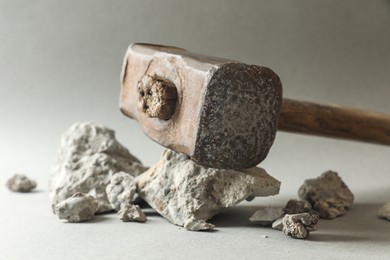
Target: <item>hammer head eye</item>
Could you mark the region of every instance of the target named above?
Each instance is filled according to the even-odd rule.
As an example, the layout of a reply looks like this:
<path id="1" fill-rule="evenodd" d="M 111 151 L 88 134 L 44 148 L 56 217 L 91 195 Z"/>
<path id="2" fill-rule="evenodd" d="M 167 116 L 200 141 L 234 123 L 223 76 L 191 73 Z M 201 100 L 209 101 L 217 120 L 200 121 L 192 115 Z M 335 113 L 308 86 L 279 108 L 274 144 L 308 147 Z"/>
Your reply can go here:
<path id="1" fill-rule="evenodd" d="M 139 81 L 137 85 L 138 99 L 138 106 L 141 112 L 145 113 L 149 117 L 154 118 L 158 118 L 163 120 L 167 120 L 171 118 L 175 110 L 177 95 L 177 93 L 175 85 L 167 80 L 164 80 L 155 76 L 152 76 L 145 74 Z"/>

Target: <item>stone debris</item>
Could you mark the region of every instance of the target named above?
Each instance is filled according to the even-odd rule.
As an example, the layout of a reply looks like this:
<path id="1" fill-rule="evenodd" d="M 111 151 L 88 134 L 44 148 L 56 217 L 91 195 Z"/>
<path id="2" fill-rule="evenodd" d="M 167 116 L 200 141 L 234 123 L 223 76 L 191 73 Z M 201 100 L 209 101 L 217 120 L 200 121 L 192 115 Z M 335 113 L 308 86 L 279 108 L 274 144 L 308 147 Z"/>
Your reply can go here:
<path id="1" fill-rule="evenodd" d="M 300 188 L 298 192 L 300 198 L 307 201 L 312 205 L 313 209 L 319 213 L 320 217 L 332 219 L 338 216 L 344 215 L 351 206 L 353 202 L 354 198 L 352 193 L 336 172 L 331 171 L 327 171 L 319 177 L 315 179 L 310 179 L 306 180 Z"/>
<path id="2" fill-rule="evenodd" d="M 390 220 L 390 202 L 388 202 L 381 208 L 380 208 L 378 212 L 379 216 L 380 217 L 388 220 L 389 222 Z"/>
<path id="3" fill-rule="evenodd" d="M 261 235 L 262 238 L 268 238 L 268 236 L 266 235 Z"/>
<path id="4" fill-rule="evenodd" d="M 306 201 L 303 201 L 294 199 L 290 199 L 284 208 L 285 213 L 288 214 L 295 214 L 308 212 L 312 211 L 312 207 L 310 203 Z"/>
<path id="5" fill-rule="evenodd" d="M 16 174 L 10 178 L 7 182 L 6 185 L 11 191 L 18 192 L 29 192 L 37 186 L 36 182 L 34 180 L 30 180 L 29 178 L 24 175 L 18 174 Z"/>
<path id="6" fill-rule="evenodd" d="M 282 222 L 283 226 L 282 230 L 285 235 L 287 235 L 292 236 L 292 237 L 301 239 L 306 238 L 309 236 L 309 232 L 317 230 L 317 225 L 319 217 L 317 214 L 303 213 L 299 213 L 301 214 L 286 214 L 283 218 Z"/>
<path id="7" fill-rule="evenodd" d="M 282 232 L 283 228 L 283 222 L 284 214 L 283 216 L 275 220 L 272 224 L 272 228 L 274 229 L 281 230 Z"/>
<path id="8" fill-rule="evenodd" d="M 139 160 L 129 153 L 129 151 L 116 140 L 114 131 L 104 126 L 91 123 L 76 123 L 62 136 L 61 143 L 57 160 L 53 167 L 49 182 L 49 187 L 52 198 L 52 207 L 73 195 L 74 193 L 79 192 L 85 193 L 94 196 L 97 200 L 99 207 L 98 212 L 102 212 L 109 211 L 113 209 L 106 193 L 106 186 L 108 185 L 113 174 L 122 171 L 134 176 L 138 175 L 146 170 Z"/>
<path id="9" fill-rule="evenodd" d="M 55 212 L 60 219 L 65 219 L 69 222 L 80 222 L 92 219 L 94 216 L 98 208 L 98 203 L 94 197 L 83 193 L 77 192 L 70 197 L 55 206 Z"/>
<path id="10" fill-rule="evenodd" d="M 249 220 L 257 223 L 264 226 L 271 226 L 273 222 L 282 216 L 283 216 L 284 212 L 283 208 L 277 207 L 265 207 L 258 210 L 251 216 Z"/>
<path id="11" fill-rule="evenodd" d="M 123 204 L 118 214 L 119 215 L 121 220 L 125 222 L 137 221 L 140 222 L 146 222 L 147 218 L 143 211 L 141 209 L 138 205 L 134 205 L 130 203 L 126 203 L 124 206 Z"/>
<path id="12" fill-rule="evenodd" d="M 202 230 L 213 229 L 214 225 L 207 223 L 206 221 L 226 208 L 233 206 L 251 196 L 267 196 L 279 194 L 280 182 L 267 174 L 262 168 L 253 168 L 240 171 L 232 170 L 226 170 L 202 167 L 191 160 L 171 150 L 166 150 L 163 154 L 161 160 L 147 171 L 136 178 L 138 193 L 145 201 L 159 213 L 173 223 L 179 226 L 183 226 L 189 230 Z"/>
<path id="13" fill-rule="evenodd" d="M 135 178 L 129 174 L 124 172 L 120 172 L 113 175 L 109 183 L 106 188 L 107 197 L 111 205 L 114 210 L 119 211 L 124 204 L 130 203 L 134 200 L 135 196 L 136 190 Z"/>

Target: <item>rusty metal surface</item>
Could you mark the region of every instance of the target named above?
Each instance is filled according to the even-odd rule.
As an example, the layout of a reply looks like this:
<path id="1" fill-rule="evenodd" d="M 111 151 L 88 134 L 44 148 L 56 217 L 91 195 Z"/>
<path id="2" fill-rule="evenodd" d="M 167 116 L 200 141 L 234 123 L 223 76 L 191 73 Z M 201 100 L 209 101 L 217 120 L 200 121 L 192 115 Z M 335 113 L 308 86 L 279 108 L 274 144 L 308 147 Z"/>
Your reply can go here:
<path id="1" fill-rule="evenodd" d="M 199 161 L 210 167 L 216 166 L 233 168 L 250 167 L 255 166 L 266 157 L 273 143 L 277 127 L 282 95 L 280 81 L 276 74 L 267 68 L 258 66 L 251 66 L 239 63 L 230 63 L 223 66 L 215 72 L 208 85 L 202 109 L 195 147 L 194 160 Z"/>
<path id="2" fill-rule="evenodd" d="M 126 115 L 138 121 L 146 135 L 163 146 L 188 155 L 198 163 L 209 167 L 239 169 L 253 167 L 265 158 L 274 140 L 277 127 L 282 95 L 282 87 L 279 77 L 271 70 L 264 67 L 243 64 L 235 61 L 205 56 L 192 53 L 180 48 L 146 44 L 133 44 L 129 48 L 125 57 L 122 74 L 122 88 L 120 102 L 121 111 Z M 165 80 L 172 83 L 176 87 L 177 97 L 175 108 L 172 114 L 168 120 L 151 117 L 139 107 L 139 94 L 137 90 L 138 82 L 146 75 Z"/>

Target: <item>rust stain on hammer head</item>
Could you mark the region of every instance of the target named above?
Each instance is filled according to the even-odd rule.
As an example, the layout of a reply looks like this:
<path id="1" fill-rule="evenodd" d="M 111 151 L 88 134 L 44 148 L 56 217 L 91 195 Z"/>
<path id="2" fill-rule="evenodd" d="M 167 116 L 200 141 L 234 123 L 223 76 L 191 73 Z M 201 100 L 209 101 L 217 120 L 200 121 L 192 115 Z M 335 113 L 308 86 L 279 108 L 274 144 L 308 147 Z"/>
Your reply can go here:
<path id="1" fill-rule="evenodd" d="M 255 166 L 265 158 L 275 138 L 282 98 L 282 87 L 279 77 L 271 70 L 265 67 L 244 64 L 235 61 L 195 54 L 179 48 L 166 46 L 146 44 L 133 44 L 129 48 L 125 58 L 122 74 L 122 88 L 120 102 L 121 111 L 126 115 L 137 120 L 147 136 L 166 147 L 188 155 L 196 162 L 208 167 L 241 169 Z M 145 92 L 149 89 L 155 89 L 154 99 L 152 92 L 149 97 L 145 97 Z M 140 94 L 144 89 L 144 97 Z M 155 106 L 150 109 L 150 105 Z"/>

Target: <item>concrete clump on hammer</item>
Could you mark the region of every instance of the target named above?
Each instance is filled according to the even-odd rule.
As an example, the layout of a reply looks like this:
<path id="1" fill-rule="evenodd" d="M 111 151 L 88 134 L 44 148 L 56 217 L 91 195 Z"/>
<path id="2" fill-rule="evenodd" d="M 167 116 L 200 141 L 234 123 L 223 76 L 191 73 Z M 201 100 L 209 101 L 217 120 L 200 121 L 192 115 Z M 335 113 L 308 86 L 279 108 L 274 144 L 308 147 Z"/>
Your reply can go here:
<path id="1" fill-rule="evenodd" d="M 120 101 L 120 107 L 123 114 L 138 121 L 145 134 L 158 143 L 184 156 L 186 160 L 191 159 L 194 165 L 203 166 L 199 169 L 233 169 L 242 172 L 257 165 L 266 158 L 275 138 L 276 130 L 281 130 L 386 144 L 390 144 L 390 116 L 361 110 L 296 101 L 282 98 L 282 84 L 277 74 L 268 68 L 254 65 L 247 65 L 236 61 L 196 54 L 180 48 L 158 45 L 137 43 L 130 46 L 125 57 L 121 77 L 122 85 Z M 171 222 L 183 226 L 192 213 L 183 219 L 179 208 L 170 207 L 166 214 Z M 153 198 L 152 206 L 159 212 L 165 212 L 166 206 L 162 207 L 160 202 L 167 201 L 166 195 L 172 196 L 171 192 L 157 192 Z M 137 179 L 144 183 L 153 183 L 156 173 L 149 170 L 149 177 L 142 173 Z M 204 218 L 199 220 L 192 230 L 210 228 Z M 190 190 L 201 188 L 206 183 L 196 181 L 195 177 Z M 163 159 L 159 164 L 170 163 L 167 156 L 172 152 L 166 151 Z M 141 196 L 149 202 L 147 189 L 142 188 Z M 186 179 L 185 175 L 181 180 L 176 180 L 172 177 L 172 184 Z M 168 176 L 175 176 L 174 172 L 165 172 Z M 177 171 L 177 167 L 172 166 L 170 170 Z M 171 219 L 180 219 L 176 223 Z M 222 179 L 223 175 L 215 175 Z"/>

